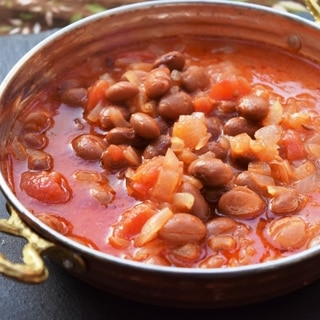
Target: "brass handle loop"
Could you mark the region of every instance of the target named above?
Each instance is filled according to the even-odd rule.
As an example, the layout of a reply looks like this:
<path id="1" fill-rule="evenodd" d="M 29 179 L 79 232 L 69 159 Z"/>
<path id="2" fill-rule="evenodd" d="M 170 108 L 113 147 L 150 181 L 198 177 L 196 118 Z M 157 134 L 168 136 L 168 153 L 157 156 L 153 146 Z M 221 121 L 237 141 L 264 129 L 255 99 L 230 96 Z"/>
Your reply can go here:
<path id="1" fill-rule="evenodd" d="M 51 258 L 67 268 L 79 273 L 85 271 L 85 264 L 81 257 L 65 249 L 57 247 L 56 245 L 42 238 L 32 231 L 20 218 L 17 212 L 11 205 L 7 204 L 7 208 L 10 215 L 9 219 L 0 219 L 0 232 L 22 237 L 29 241 L 23 246 L 22 253 L 23 263 L 15 263 L 8 260 L 4 255 L 0 253 L 0 273 L 17 280 L 28 283 L 40 283 L 47 279 L 48 275 L 48 271 L 41 256 L 45 252 L 49 254 Z"/>
<path id="2" fill-rule="evenodd" d="M 316 23 L 320 23 L 320 7 L 317 1 L 318 0 L 304 0 L 306 6 L 309 12 L 313 17 Z"/>

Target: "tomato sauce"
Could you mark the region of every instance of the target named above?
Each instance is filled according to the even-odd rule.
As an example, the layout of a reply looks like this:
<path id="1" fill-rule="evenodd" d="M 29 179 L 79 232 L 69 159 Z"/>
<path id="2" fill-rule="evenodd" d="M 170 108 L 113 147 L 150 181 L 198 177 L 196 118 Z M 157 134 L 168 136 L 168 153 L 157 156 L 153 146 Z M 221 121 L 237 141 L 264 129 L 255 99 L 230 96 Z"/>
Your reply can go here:
<path id="1" fill-rule="evenodd" d="M 128 259 L 162 265 L 209 268 L 254 264 L 290 255 L 318 244 L 320 237 L 319 191 L 320 113 L 319 66 L 303 58 L 272 47 L 230 39 L 182 38 L 162 39 L 100 54 L 77 66 L 53 82 L 50 88 L 38 95 L 18 119 L 8 143 L 9 170 L 15 195 L 28 209 L 51 227 L 71 238 L 97 250 Z"/>

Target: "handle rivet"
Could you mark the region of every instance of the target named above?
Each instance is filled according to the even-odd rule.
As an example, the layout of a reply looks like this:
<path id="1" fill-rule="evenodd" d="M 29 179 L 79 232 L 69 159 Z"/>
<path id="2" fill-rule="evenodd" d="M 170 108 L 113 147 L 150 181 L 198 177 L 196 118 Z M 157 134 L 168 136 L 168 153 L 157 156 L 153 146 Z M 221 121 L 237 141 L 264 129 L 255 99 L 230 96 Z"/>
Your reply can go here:
<path id="1" fill-rule="evenodd" d="M 71 260 L 67 259 L 64 259 L 62 262 L 63 267 L 68 270 L 70 270 L 74 268 L 74 264 Z"/>

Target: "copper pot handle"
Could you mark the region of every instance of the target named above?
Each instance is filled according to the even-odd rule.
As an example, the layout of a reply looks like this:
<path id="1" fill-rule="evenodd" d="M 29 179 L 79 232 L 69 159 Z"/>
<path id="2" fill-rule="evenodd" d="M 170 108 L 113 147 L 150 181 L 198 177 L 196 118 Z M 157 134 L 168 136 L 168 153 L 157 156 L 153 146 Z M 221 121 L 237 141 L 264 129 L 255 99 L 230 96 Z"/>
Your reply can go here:
<path id="1" fill-rule="evenodd" d="M 42 258 L 42 254 L 46 253 L 57 262 L 61 264 L 67 269 L 71 269 L 79 273 L 85 271 L 85 263 L 81 257 L 44 239 L 35 233 L 22 221 L 14 208 L 8 204 L 7 208 L 10 215 L 9 219 L 0 219 L 0 232 L 22 237 L 26 239 L 27 241 L 22 250 L 23 263 L 15 263 L 8 260 L 4 255 L 0 253 L 0 273 L 16 280 L 28 283 L 39 283 L 45 281 L 49 274 Z"/>
<path id="2" fill-rule="evenodd" d="M 313 17 L 316 23 L 320 23 L 320 5 L 318 4 L 318 0 L 304 0 L 304 2 L 309 12 Z"/>

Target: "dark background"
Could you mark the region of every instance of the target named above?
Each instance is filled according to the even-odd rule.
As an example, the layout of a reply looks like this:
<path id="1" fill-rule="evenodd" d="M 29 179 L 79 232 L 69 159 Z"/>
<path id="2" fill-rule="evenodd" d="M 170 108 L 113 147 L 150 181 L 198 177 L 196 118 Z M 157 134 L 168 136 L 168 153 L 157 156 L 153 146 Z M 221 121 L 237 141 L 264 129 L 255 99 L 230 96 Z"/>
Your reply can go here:
<path id="1" fill-rule="evenodd" d="M 49 270 L 49 278 L 44 283 L 37 285 L 22 284 L 0 275 L 0 320 L 24 320 L 38 320 L 105 319 L 109 320 L 136 319 L 164 319 L 168 320 L 189 319 L 221 319 L 225 320 L 244 319 L 257 319 L 261 320 L 268 319 L 279 320 L 287 319 L 320 320 L 320 280 L 293 293 L 261 303 L 236 308 L 208 310 L 186 310 L 146 305 L 123 299 L 103 292 L 83 283 L 79 280 L 72 277 L 60 267 L 45 259 L 46 264 Z M 29 49 L 53 31 L 48 31 L 35 35 L 24 35 L 4 36 L 0 37 L 0 82 L 17 60 Z M 24 240 L 0 233 L 0 251 L 14 261 L 19 261 Z M 8 218 L 5 208 L 5 199 L 0 195 L 0 218 Z"/>

